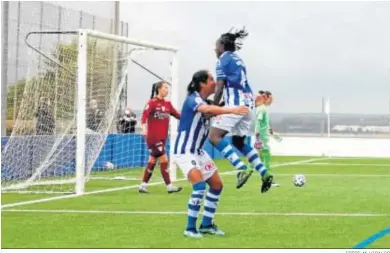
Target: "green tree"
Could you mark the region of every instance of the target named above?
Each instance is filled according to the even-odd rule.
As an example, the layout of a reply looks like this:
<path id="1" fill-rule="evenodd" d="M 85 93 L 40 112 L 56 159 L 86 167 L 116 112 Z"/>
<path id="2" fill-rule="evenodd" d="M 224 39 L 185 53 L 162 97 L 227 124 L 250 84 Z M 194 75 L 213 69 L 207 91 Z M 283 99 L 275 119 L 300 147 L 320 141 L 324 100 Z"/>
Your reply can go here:
<path id="1" fill-rule="evenodd" d="M 22 98 L 25 85 L 25 80 L 23 79 L 24 80 L 19 80 L 16 84 L 10 85 L 8 88 L 7 101 L 7 109 L 8 107 L 7 116 L 7 120 L 12 120 L 14 116 L 14 111 L 16 110 L 16 116 L 17 114 L 17 108 L 19 108 L 21 102 L 21 98 Z M 16 109 L 13 107 L 15 107 L 15 101 L 16 103 Z"/>

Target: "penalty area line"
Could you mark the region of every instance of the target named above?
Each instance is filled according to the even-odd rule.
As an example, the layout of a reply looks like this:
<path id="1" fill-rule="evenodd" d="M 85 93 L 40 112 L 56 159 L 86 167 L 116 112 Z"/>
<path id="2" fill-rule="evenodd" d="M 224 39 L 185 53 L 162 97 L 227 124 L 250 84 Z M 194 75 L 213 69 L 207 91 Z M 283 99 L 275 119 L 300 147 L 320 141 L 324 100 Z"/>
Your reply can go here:
<path id="1" fill-rule="evenodd" d="M 4 212 L 27 213 L 49 213 L 72 214 L 112 214 L 135 215 L 187 215 L 187 212 L 183 211 L 129 211 L 107 210 L 60 210 L 30 209 L 7 209 L 1 211 Z M 372 213 L 310 213 L 292 212 L 288 213 L 266 212 L 217 212 L 217 215 L 222 216 L 302 216 L 325 217 L 385 217 L 390 216 L 390 214 Z"/>

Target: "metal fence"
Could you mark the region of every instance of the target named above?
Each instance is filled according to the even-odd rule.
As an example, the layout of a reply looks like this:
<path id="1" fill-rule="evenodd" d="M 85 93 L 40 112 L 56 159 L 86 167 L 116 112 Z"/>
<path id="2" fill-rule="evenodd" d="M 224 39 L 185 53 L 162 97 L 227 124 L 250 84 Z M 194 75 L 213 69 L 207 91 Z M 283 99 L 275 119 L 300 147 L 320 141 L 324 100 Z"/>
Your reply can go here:
<path id="1" fill-rule="evenodd" d="M 114 33 L 115 29 L 115 24 L 114 19 L 109 19 L 100 17 L 87 13 L 66 8 L 41 1 L 37 2 L 17 1 L 19 2 L 8 2 L 8 19 L 5 21 L 3 15 L 3 25 L 9 23 L 5 25 L 6 31 L 2 32 L 8 34 L 8 38 L 3 43 L 7 50 L 7 57 L 3 61 L 4 65 L 2 69 L 2 82 L 7 83 L 8 90 L 7 99 L 7 129 L 8 135 L 13 122 L 17 116 L 15 108 L 18 103 L 22 98 L 22 91 L 13 88 L 11 93 L 9 87 L 10 87 L 26 77 L 28 69 L 28 48 L 25 43 L 25 38 L 28 33 L 34 31 L 57 30 L 75 30 L 81 28 L 95 29 L 107 33 Z M 120 22 L 119 29 L 119 34 L 126 37 L 128 36 L 128 23 Z M 123 101 L 126 101 L 127 90 L 123 91 Z M 38 46 L 42 45 L 42 38 L 40 38 Z"/>

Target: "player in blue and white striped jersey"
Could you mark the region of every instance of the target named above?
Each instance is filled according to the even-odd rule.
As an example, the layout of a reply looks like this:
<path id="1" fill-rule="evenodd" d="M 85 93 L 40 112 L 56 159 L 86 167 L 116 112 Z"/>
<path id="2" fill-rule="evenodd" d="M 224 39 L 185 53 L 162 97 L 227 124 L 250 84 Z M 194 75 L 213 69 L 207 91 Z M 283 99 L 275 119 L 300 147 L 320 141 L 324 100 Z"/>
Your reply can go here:
<path id="1" fill-rule="evenodd" d="M 223 91 L 225 107 L 241 105 L 246 105 L 251 109 L 249 114 L 242 116 L 229 114 L 218 116 L 210 131 L 210 141 L 214 146 L 218 150 L 228 159 L 235 168 L 239 170 L 237 177 L 238 179 L 236 188 L 241 188 L 247 181 L 252 173 L 252 169 L 242 162 L 238 155 L 233 148 L 224 138 L 229 132 L 232 136 L 232 143 L 249 161 L 256 170 L 260 173 L 262 180 L 261 192 L 265 192 L 269 190 L 271 186 L 273 178 L 261 161 L 257 151 L 249 144 L 245 142 L 246 136 L 252 136 L 254 123 L 254 101 L 252 91 L 247 76 L 247 70 L 244 62 L 236 52 L 241 48 L 242 44 L 241 40 L 245 38 L 248 34 L 244 28 L 235 32 L 223 33 L 217 41 L 215 50 L 218 60 L 216 69 L 217 75 L 217 90 L 214 97 L 214 103 L 219 104 Z"/>
<path id="2" fill-rule="evenodd" d="M 188 220 L 184 235 L 191 237 L 202 237 L 201 233 L 220 235 L 225 235 L 222 231 L 217 228 L 213 221 L 219 199 L 223 185 L 215 165 L 210 157 L 203 149 L 204 144 L 208 136 L 210 124 L 209 118 L 216 115 L 225 114 L 246 115 L 249 111 L 246 106 L 228 107 L 221 107 L 213 105 L 207 105 L 206 98 L 215 92 L 215 82 L 211 73 L 205 70 L 197 71 L 193 76 L 192 80 L 188 87 L 188 95 L 183 105 L 181 112 L 181 117 L 178 129 L 178 135 L 174 147 L 174 158 L 175 162 L 192 185 L 193 189 L 188 204 Z M 195 227 L 204 195 L 206 195 L 204 206 L 204 215 L 199 230 Z M 206 182 L 210 186 L 206 194 Z"/>

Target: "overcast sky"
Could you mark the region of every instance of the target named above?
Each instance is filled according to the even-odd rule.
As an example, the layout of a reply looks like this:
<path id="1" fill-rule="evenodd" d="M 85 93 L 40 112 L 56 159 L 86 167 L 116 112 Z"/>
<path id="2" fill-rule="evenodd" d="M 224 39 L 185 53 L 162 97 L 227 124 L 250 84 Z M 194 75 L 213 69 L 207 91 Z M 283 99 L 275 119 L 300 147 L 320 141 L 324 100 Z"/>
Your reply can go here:
<path id="1" fill-rule="evenodd" d="M 389 113 L 390 83 L 390 2 L 228 2 L 121 2 L 121 19 L 129 23 L 129 36 L 180 47 L 180 104 L 184 100 L 186 87 L 193 73 L 202 68 L 211 69 L 214 73 L 216 60 L 213 50 L 215 41 L 221 33 L 228 31 L 232 25 L 240 28 L 244 24 L 250 33 L 240 53 L 247 65 L 249 80 L 254 90 L 269 89 L 274 93 L 275 101 L 272 112 L 321 112 L 321 97 L 326 96 L 331 98 L 331 108 L 332 112 L 367 113 Z M 129 98 L 133 107 L 142 108 L 149 93 L 150 84 L 154 79 L 145 74 L 145 78 L 140 78 L 141 73 L 134 73 L 130 78 Z M 72 8 L 82 8 L 86 11 L 98 15 L 110 17 L 114 14 L 113 2 L 73 3 L 68 2 L 61 5 Z M 154 54 L 139 55 L 139 60 L 152 65 L 153 70 L 167 76 L 169 63 L 167 57 Z M 142 87 L 141 91 L 135 92 L 138 87 Z M 130 70 L 139 72 L 143 70 Z"/>

